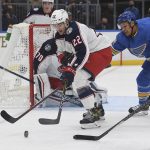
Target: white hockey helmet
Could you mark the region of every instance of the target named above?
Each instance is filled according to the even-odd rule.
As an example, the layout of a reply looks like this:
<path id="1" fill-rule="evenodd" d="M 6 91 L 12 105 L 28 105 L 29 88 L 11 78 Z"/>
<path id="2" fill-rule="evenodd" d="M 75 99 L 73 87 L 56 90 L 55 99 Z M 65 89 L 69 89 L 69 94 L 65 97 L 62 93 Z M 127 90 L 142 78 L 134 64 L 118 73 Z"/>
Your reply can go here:
<path id="1" fill-rule="evenodd" d="M 55 3 L 54 2 L 54 0 L 42 0 L 42 3 L 47 2 Z"/>
<path id="2" fill-rule="evenodd" d="M 66 22 L 67 18 L 69 21 L 69 17 L 67 11 L 66 11 L 63 9 L 58 9 L 60 10 L 56 10 L 52 13 L 51 18 L 51 24 L 58 24 L 64 22 Z"/>

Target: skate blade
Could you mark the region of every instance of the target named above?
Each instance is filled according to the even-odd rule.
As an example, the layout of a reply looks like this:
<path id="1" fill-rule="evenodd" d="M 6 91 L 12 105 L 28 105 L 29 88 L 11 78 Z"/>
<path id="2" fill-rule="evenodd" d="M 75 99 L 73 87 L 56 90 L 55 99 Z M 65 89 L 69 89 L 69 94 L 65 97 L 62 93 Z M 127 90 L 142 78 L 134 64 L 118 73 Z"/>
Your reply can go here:
<path id="1" fill-rule="evenodd" d="M 101 127 L 101 120 L 97 121 L 93 123 L 85 124 L 81 124 L 81 129 L 90 129 L 97 128 Z"/>
<path id="2" fill-rule="evenodd" d="M 148 115 L 148 111 L 142 111 L 138 113 L 137 112 L 134 116 L 136 117 L 137 116 L 147 116 Z"/>

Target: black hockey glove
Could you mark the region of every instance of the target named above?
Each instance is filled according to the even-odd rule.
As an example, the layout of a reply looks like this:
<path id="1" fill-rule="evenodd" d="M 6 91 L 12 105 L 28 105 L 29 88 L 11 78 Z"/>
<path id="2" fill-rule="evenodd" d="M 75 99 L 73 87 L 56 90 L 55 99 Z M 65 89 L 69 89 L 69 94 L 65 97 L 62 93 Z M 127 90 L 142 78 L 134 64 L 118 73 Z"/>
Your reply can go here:
<path id="1" fill-rule="evenodd" d="M 62 79 L 64 83 L 65 80 L 66 84 L 66 88 L 70 87 L 71 86 L 73 81 L 74 81 L 74 77 L 76 73 L 75 69 L 70 66 L 66 66 L 68 67 L 64 67 L 62 73 L 61 78 L 60 76 L 61 81 Z"/>

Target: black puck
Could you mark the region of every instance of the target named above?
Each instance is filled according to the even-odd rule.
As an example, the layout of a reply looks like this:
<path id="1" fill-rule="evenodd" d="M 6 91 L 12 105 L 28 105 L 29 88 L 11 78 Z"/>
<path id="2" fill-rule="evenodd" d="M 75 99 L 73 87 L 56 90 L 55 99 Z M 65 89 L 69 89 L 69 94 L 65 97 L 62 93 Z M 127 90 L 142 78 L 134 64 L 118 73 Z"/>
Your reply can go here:
<path id="1" fill-rule="evenodd" d="M 29 134 L 28 131 L 24 131 L 24 137 L 27 138 Z"/>

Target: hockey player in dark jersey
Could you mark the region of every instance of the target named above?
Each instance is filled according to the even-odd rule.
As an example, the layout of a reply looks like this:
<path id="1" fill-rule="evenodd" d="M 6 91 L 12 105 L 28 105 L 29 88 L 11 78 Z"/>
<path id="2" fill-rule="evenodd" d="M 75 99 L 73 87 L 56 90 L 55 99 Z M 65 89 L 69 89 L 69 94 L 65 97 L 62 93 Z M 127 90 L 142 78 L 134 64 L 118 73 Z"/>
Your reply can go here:
<path id="1" fill-rule="evenodd" d="M 105 68 L 110 64 L 112 56 L 112 51 L 110 46 L 111 44 L 107 41 L 105 37 L 101 35 L 102 34 L 97 35 L 94 30 L 90 28 L 85 25 L 75 21 L 69 21 L 68 13 L 65 10 L 61 9 L 59 10 L 55 10 L 52 14 L 51 18 L 51 22 L 53 26 L 57 31 L 55 38 L 56 38 L 57 50 L 58 59 L 63 66 L 62 72 L 61 79 L 67 81 L 67 87 L 73 86 L 77 93 L 83 105 L 86 109 L 88 113 L 84 113 L 83 118 L 80 122 L 82 128 L 92 128 L 100 126 L 100 121 L 104 119 L 104 111 L 103 107 L 101 103 L 96 103 L 95 94 L 95 87 L 89 83 L 95 80 L 96 76 Z M 68 56 L 64 55 L 68 52 Z M 68 58 L 65 63 L 66 58 Z"/>
<path id="2" fill-rule="evenodd" d="M 51 31 L 49 35 L 49 40 L 45 41 L 41 46 L 41 47 L 37 53 L 36 51 L 36 54 L 34 58 L 34 76 L 36 88 L 36 92 L 37 92 L 36 96 L 36 100 L 41 100 L 39 99 L 43 98 L 51 92 L 51 90 L 57 88 L 58 86 L 62 86 L 60 79 L 59 81 L 60 76 L 60 72 L 56 69 L 62 64 L 59 63 L 57 58 L 56 55 L 56 51 L 57 47 L 55 45 L 54 35 L 55 31 L 51 29 Z M 54 0 L 42 0 L 42 6 L 39 8 L 34 8 L 29 12 L 24 21 L 24 23 L 35 24 L 50 24 L 51 20 L 50 18 L 52 13 L 54 10 Z"/>
<path id="3" fill-rule="evenodd" d="M 36 54 L 34 58 L 34 66 L 35 82 L 37 91 L 36 98 L 38 100 L 44 97 L 51 92 L 52 89 L 55 89 L 59 87 L 63 87 L 62 81 L 60 80 L 61 72 L 61 64 L 56 56 L 57 46 L 55 42 L 55 41 L 54 37 L 53 39 L 50 39 L 43 43 L 40 49 Z M 102 87 L 98 87 L 95 83 L 96 82 L 91 82 L 90 84 L 94 90 L 96 99 L 98 102 L 103 101 L 101 102 L 106 103 L 107 101 L 107 89 Z M 66 94 L 66 98 L 71 102 L 78 103 L 79 98 L 75 93 L 72 88 L 73 87 L 71 87 L 67 89 Z M 63 64 L 66 64 L 71 57 L 69 54 L 70 53 L 65 53 L 66 59 L 63 59 Z M 62 95 L 62 93 L 61 91 L 57 91 L 53 96 L 58 99 L 61 99 L 60 95 Z"/>
<path id="4" fill-rule="evenodd" d="M 150 100 L 150 29 L 149 31 L 150 25 L 150 19 L 149 17 L 137 20 L 136 19 L 133 13 L 129 11 L 125 11 L 127 12 L 123 12 L 118 18 L 118 26 L 121 31 L 116 37 L 116 39 L 112 44 L 113 51 L 113 55 L 115 55 L 124 50 L 127 48 L 130 52 L 132 54 L 138 57 L 143 57 L 146 59 L 145 60 L 142 66 L 142 70 L 139 74 L 136 80 L 137 82 L 138 93 L 139 101 L 139 105 L 141 105 L 145 103 L 149 98 Z M 146 106 L 140 114 L 145 115 L 149 114 L 148 113 L 149 106 Z"/>
<path id="5" fill-rule="evenodd" d="M 36 88 L 36 92 L 37 92 L 36 96 L 36 100 L 41 100 L 39 99 L 43 98 L 50 93 L 52 89 L 55 89 L 62 86 L 62 84 L 59 78 L 60 78 L 60 73 L 57 68 L 61 65 L 58 61 L 57 57 L 56 56 L 56 50 L 57 48 L 55 43 L 54 36 L 55 31 L 53 30 L 52 29 L 49 35 L 49 40 L 45 41 L 41 46 L 41 47 L 37 53 L 36 51 L 36 54 L 34 58 L 34 76 Z M 51 15 L 54 10 L 54 0 L 42 0 L 42 6 L 39 8 L 34 8 L 29 12 L 24 21 L 25 23 L 34 24 L 50 24 L 51 18 L 50 20 Z M 68 90 L 68 94 L 72 95 L 72 90 Z"/>

